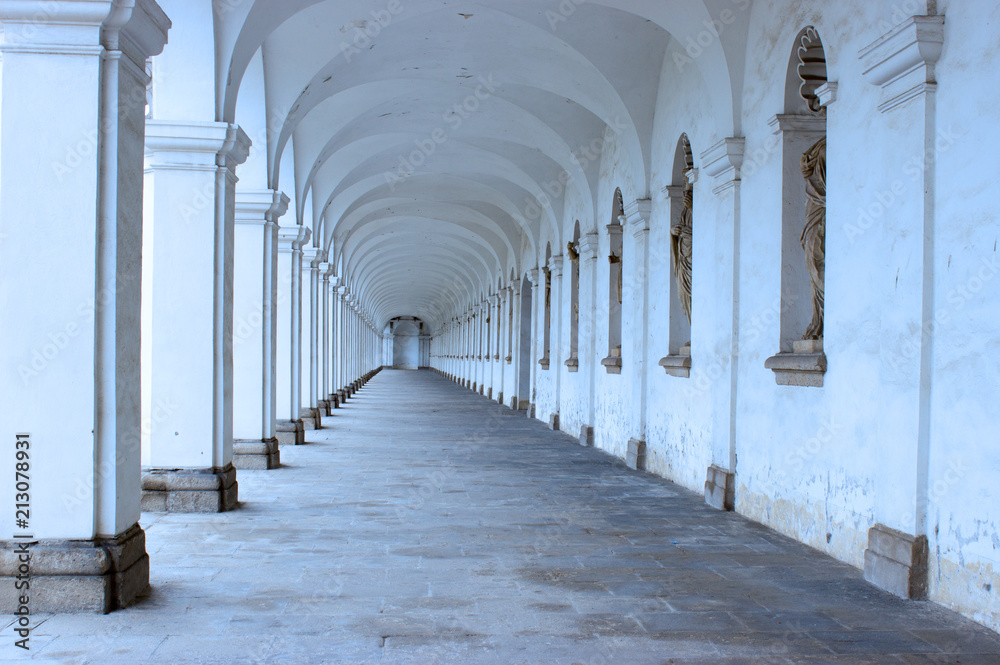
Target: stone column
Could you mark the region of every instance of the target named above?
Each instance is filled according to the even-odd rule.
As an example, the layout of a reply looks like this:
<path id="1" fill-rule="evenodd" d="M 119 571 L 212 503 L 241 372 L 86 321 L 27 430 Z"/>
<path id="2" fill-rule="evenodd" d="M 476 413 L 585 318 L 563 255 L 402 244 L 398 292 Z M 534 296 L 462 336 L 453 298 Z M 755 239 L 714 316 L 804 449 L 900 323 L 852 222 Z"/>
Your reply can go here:
<path id="1" fill-rule="evenodd" d="M 318 429 L 322 427 L 317 402 L 318 376 L 318 360 L 317 356 L 318 342 L 318 311 L 319 267 L 325 258 L 321 250 L 314 246 L 303 250 L 303 273 L 302 292 L 303 308 L 301 320 L 305 330 L 304 339 L 308 339 L 308 348 L 302 357 L 302 391 L 303 403 L 300 413 L 306 430 Z"/>
<path id="2" fill-rule="evenodd" d="M 329 263 L 323 263 L 320 267 L 319 309 L 320 313 L 321 350 L 321 357 L 318 380 L 318 405 L 321 415 L 332 415 L 332 403 L 328 400 L 329 391 L 328 386 L 330 378 L 330 346 L 329 342 L 331 309 L 329 301 L 330 297 L 330 280 L 333 270 L 333 265 Z"/>
<path id="3" fill-rule="evenodd" d="M 647 406 L 647 380 L 648 300 L 649 250 L 648 243 L 651 203 L 650 199 L 634 200 L 625 206 L 626 228 L 633 240 L 633 250 L 630 254 L 630 273 L 626 275 L 629 286 L 627 290 L 631 301 L 631 315 L 624 321 L 627 325 L 623 327 L 623 344 L 628 344 L 629 369 L 631 376 L 632 403 L 635 420 L 631 426 L 633 434 L 628 441 L 626 461 L 632 468 L 645 469 Z"/>
<path id="4" fill-rule="evenodd" d="M 706 376 L 712 401 L 712 463 L 707 472 L 705 487 L 706 502 L 719 509 L 733 510 L 735 502 L 735 429 L 739 336 L 739 248 L 741 209 L 741 169 L 743 158 L 744 138 L 734 137 L 722 140 L 701 154 L 702 166 L 699 173 L 713 179 L 713 194 L 717 197 L 718 215 L 715 222 L 716 262 L 712 268 L 715 295 L 718 303 L 729 303 L 728 308 L 720 306 L 711 325 L 717 356 L 701 365 L 717 367 L 714 380 Z M 696 362 L 699 351 L 692 346 L 692 365 Z"/>
<path id="5" fill-rule="evenodd" d="M 527 417 L 535 417 L 535 399 L 537 380 L 538 363 L 540 338 L 539 334 L 545 322 L 538 319 L 544 319 L 544 302 L 539 301 L 543 299 L 544 285 L 540 284 L 540 279 L 543 279 L 541 272 L 537 267 L 528 271 L 527 275 L 532 287 L 532 323 L 531 346 L 529 358 L 529 373 L 530 377 L 529 381 L 530 387 L 529 395 L 521 397 L 522 402 L 527 399 Z M 538 312 L 542 312 L 542 316 L 538 317 Z"/>
<path id="6" fill-rule="evenodd" d="M 237 192 L 235 218 L 234 279 L 234 387 L 234 451 L 233 464 L 238 469 L 271 469 L 281 465 L 276 434 L 276 390 L 274 378 L 276 369 L 276 320 L 274 315 L 277 304 L 277 220 L 287 209 L 289 198 L 282 193 L 272 190 Z"/>
<path id="7" fill-rule="evenodd" d="M 330 309 L 329 322 L 330 330 L 327 341 L 330 346 L 330 357 L 326 364 L 329 374 L 326 384 L 326 398 L 332 409 L 340 408 L 340 399 L 337 395 L 337 365 L 339 353 L 337 346 L 337 327 L 340 321 L 338 307 L 339 296 L 337 292 L 341 279 L 333 274 L 330 278 L 330 287 L 327 296 L 330 303 Z"/>
<path id="8" fill-rule="evenodd" d="M 237 488 L 233 457 L 233 310 L 235 167 L 247 157 L 250 142 L 237 126 L 211 122 L 188 123 L 152 120 L 146 126 L 146 167 L 145 218 L 152 226 L 147 255 L 151 257 L 150 394 L 152 403 L 168 401 L 178 405 L 151 433 L 143 483 L 143 510 L 189 512 L 219 512 L 237 507 Z"/>
<path id="9" fill-rule="evenodd" d="M 337 288 L 337 306 L 338 310 L 337 323 L 337 348 L 336 377 L 337 395 L 339 403 L 343 404 L 347 398 L 344 388 L 346 381 L 346 359 L 347 321 L 348 317 L 346 304 L 347 288 L 344 284 Z"/>
<path id="10" fill-rule="evenodd" d="M 3 539 L 0 544 L 0 610 L 12 614 L 18 606 L 14 576 L 18 574 L 17 546 L 31 542 L 31 612 L 89 611 L 106 612 L 129 605 L 148 586 L 149 565 L 140 518 L 140 329 L 143 216 L 141 205 L 146 58 L 161 51 L 171 22 L 154 2 L 75 2 L 54 0 L 46 3 L 0 2 L 0 164 L 0 300 L 3 304 L 0 332 L 7 367 L 0 381 L 0 426 L 9 460 L 2 487 L 11 507 L 0 518 Z M 15 481 L 30 482 L 30 516 L 14 524 Z M 29 480 L 15 479 L 14 451 L 25 451 Z M 177 407 L 166 401 L 156 409 L 165 415 Z M 53 413 L 53 399 L 70 391 L 72 399 L 62 399 Z"/>
<path id="11" fill-rule="evenodd" d="M 277 321 L 277 363 L 276 384 L 277 406 L 276 437 L 281 445 L 300 445 L 304 443 L 304 425 L 300 417 L 299 379 L 300 363 L 300 289 L 297 285 L 301 279 L 301 247 L 309 241 L 311 233 L 307 226 L 293 225 L 278 229 L 278 263 L 277 270 L 279 279 Z"/>
<path id="12" fill-rule="evenodd" d="M 580 337 L 578 352 L 578 359 L 581 371 L 585 372 L 587 378 L 586 391 L 586 424 L 581 426 L 580 443 L 586 446 L 594 445 L 594 428 L 596 403 L 597 359 L 596 341 L 597 281 L 598 277 L 597 260 L 599 252 L 599 235 L 594 231 L 581 236 L 578 243 L 578 250 L 580 257 L 580 289 L 579 300 L 581 313 L 578 333 Z"/>
<path id="13" fill-rule="evenodd" d="M 553 407 L 549 417 L 549 425 L 551 429 L 559 430 L 561 371 L 562 366 L 560 360 L 565 355 L 562 346 L 562 288 L 563 258 L 561 254 L 550 257 L 547 266 L 552 277 L 551 292 L 550 315 L 551 334 L 550 341 L 550 365 L 555 370 L 552 375 L 553 387 Z"/>
<path id="14" fill-rule="evenodd" d="M 859 52 L 866 81 L 882 90 L 878 109 L 885 117 L 882 125 L 889 150 L 883 150 L 886 169 L 898 168 L 901 155 L 919 155 L 924 165 L 919 177 L 900 178 L 891 183 L 896 202 L 892 214 L 885 215 L 873 231 L 882 233 L 877 246 L 893 249 L 881 266 L 874 267 L 871 288 L 882 296 L 878 381 L 882 388 L 878 405 L 877 458 L 874 493 L 875 524 L 870 528 L 863 575 L 868 581 L 902 598 L 925 599 L 928 593 L 928 515 L 931 448 L 931 383 L 934 347 L 945 344 L 937 333 L 943 310 L 937 310 L 945 294 L 935 292 L 934 265 L 936 260 L 933 242 L 941 231 L 936 231 L 935 206 L 938 153 L 948 147 L 938 145 L 935 65 L 943 50 L 945 16 L 910 16 Z M 848 256 L 852 251 L 849 236 L 831 234 L 829 256 Z"/>

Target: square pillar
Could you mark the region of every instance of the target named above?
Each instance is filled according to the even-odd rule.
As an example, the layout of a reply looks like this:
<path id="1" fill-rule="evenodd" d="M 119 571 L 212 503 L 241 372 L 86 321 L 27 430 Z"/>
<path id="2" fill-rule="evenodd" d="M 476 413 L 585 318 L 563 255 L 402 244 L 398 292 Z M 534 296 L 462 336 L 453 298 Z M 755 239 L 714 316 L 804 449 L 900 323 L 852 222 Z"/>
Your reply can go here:
<path id="1" fill-rule="evenodd" d="M 0 550 L 0 611 L 10 615 L 20 604 L 14 578 L 21 572 L 17 550 L 30 550 L 30 612 L 109 611 L 130 605 L 149 585 L 149 564 L 140 517 L 141 356 L 140 342 L 142 253 L 142 156 L 147 58 L 162 51 L 171 22 L 152 0 L 76 2 L 54 0 L 46 3 L 0 2 L 0 219 L 0 340 L 7 362 L 0 380 L 0 429 L 11 459 L 0 485 L 12 506 L 0 518 Z M 28 515 L 15 524 L 15 481 L 29 484 Z M 24 451 L 25 478 L 15 478 L 14 451 Z M 176 408 L 168 400 L 163 411 Z"/>
<path id="2" fill-rule="evenodd" d="M 276 437 L 276 314 L 278 294 L 277 281 L 277 220 L 287 209 L 289 198 L 282 193 L 272 190 L 237 192 L 235 216 L 234 285 L 234 466 L 238 469 L 271 469 L 280 466 L 279 442 Z"/>
<path id="3" fill-rule="evenodd" d="M 149 471 L 143 476 L 143 509 L 215 512 L 236 508 L 237 488 L 233 466 L 233 296 L 236 166 L 246 159 L 251 141 L 236 125 L 212 122 L 149 121 L 146 128 L 146 189 L 144 197 L 145 220 L 152 226 L 145 240 L 145 254 L 152 259 L 150 292 L 150 402 L 176 404 L 151 431 L 144 462 Z M 201 481 L 206 473 L 215 477 L 213 494 L 190 479 L 192 473 Z M 198 497 L 172 498 L 168 494 L 193 491 Z M 174 482 L 164 476 L 179 476 Z"/>
<path id="4" fill-rule="evenodd" d="M 277 344 L 276 353 L 277 360 L 276 379 L 276 437 L 280 445 L 301 445 L 305 443 L 304 424 L 299 415 L 298 374 L 300 370 L 300 348 L 299 327 L 300 289 L 295 285 L 300 276 L 302 246 L 309 241 L 311 233 L 308 227 L 293 224 L 278 229 L 278 250 L 277 265 L 278 285 L 276 325 Z"/>

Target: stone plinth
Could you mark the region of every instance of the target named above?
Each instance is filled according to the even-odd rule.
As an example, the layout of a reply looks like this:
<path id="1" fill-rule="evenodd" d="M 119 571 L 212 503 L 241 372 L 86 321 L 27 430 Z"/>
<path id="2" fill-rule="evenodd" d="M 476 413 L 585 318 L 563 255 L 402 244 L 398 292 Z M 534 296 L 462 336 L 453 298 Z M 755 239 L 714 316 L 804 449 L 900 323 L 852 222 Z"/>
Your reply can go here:
<path id="1" fill-rule="evenodd" d="M 276 438 L 265 440 L 234 440 L 234 447 L 233 464 L 236 469 L 245 469 L 266 470 L 278 468 L 280 464 L 279 442 Z"/>
<path id="2" fill-rule="evenodd" d="M 734 473 L 712 464 L 708 469 L 705 485 L 705 502 L 719 510 L 733 511 L 735 503 L 735 478 Z"/>
<path id="3" fill-rule="evenodd" d="M 21 542 L 29 542 L 30 562 L 30 608 L 32 613 L 98 612 L 107 613 L 130 605 L 149 587 L 149 560 L 145 547 L 145 532 L 136 524 L 124 532 L 112 538 L 81 540 L 0 541 L 0 611 L 9 615 L 17 609 L 19 593 L 13 583 L 20 564 L 18 549 Z"/>
<path id="4" fill-rule="evenodd" d="M 238 504 L 238 486 L 236 478 L 236 470 L 232 463 L 222 468 L 180 469 L 149 469 L 144 472 L 141 480 L 142 490 L 142 510 L 161 512 L 224 512 L 236 508 Z"/>
<path id="5" fill-rule="evenodd" d="M 585 425 L 581 427 L 579 438 L 579 443 L 583 446 L 589 447 L 594 445 L 594 427 Z"/>
<path id="6" fill-rule="evenodd" d="M 919 600 L 926 599 L 928 590 L 928 541 L 926 536 L 913 536 L 890 528 L 881 524 L 877 524 L 868 531 L 868 546 L 864 554 L 864 576 L 867 581 L 901 598 Z"/>
<path id="7" fill-rule="evenodd" d="M 646 466 L 646 441 L 634 437 L 629 439 L 627 448 L 626 463 L 628 467 L 637 470 L 645 470 Z"/>
<path id="8" fill-rule="evenodd" d="M 276 435 L 279 445 L 301 445 L 305 443 L 304 424 L 302 419 L 296 420 L 278 420 L 276 424 Z"/>

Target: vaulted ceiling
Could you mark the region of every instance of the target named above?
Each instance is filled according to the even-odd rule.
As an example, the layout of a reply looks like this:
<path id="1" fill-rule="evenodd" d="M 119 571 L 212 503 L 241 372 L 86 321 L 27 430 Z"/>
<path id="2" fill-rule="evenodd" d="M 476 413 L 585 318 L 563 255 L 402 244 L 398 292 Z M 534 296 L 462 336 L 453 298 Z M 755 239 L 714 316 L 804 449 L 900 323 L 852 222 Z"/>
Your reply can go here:
<path id="1" fill-rule="evenodd" d="M 734 1 L 654 0 L 482 0 L 478 2 L 447 0 L 257 0 L 232 5 L 216 17 L 217 117 L 235 123 L 241 84 L 254 57 L 262 54 L 267 108 L 267 163 L 269 186 L 294 193 L 296 219 L 312 225 L 314 245 L 329 251 L 329 260 L 381 326 L 400 314 L 418 316 L 435 328 L 525 270 L 534 268 L 547 240 L 563 243 L 565 198 L 572 197 L 580 209 L 595 209 L 601 160 L 580 158 L 612 128 L 621 158 L 648 183 L 653 117 L 665 55 L 673 36 L 702 33 L 706 22 Z M 714 72 L 727 84 L 710 87 L 715 98 L 705 102 L 733 123 L 738 116 L 731 90 L 743 64 L 727 67 L 727 42 L 708 47 L 694 65 Z"/>

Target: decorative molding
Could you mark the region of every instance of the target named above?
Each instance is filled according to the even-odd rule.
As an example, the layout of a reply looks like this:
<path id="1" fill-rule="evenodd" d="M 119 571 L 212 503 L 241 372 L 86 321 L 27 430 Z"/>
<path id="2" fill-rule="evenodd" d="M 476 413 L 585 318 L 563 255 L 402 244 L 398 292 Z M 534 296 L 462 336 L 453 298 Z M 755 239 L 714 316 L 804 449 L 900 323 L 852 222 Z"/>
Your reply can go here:
<path id="1" fill-rule="evenodd" d="M 791 134 L 798 133 L 821 134 L 826 131 L 826 117 L 817 115 L 793 114 L 777 114 L 767 122 L 774 135 Z"/>
<path id="2" fill-rule="evenodd" d="M 837 100 L 837 93 L 838 83 L 829 81 L 818 88 L 815 91 L 816 96 L 821 106 L 827 107 Z"/>
<path id="3" fill-rule="evenodd" d="M 715 180 L 716 186 L 713 191 L 716 195 L 720 195 L 732 188 L 740 179 L 740 172 L 744 154 L 745 140 L 741 137 L 732 137 L 723 139 L 712 146 L 701 154 L 702 168 L 707 175 Z"/>
<path id="4" fill-rule="evenodd" d="M 775 375 L 775 380 L 778 385 L 813 387 L 822 387 L 824 374 L 827 368 L 827 360 L 823 351 L 809 353 L 780 353 L 767 359 L 764 367 L 773 371 Z"/>
<path id="5" fill-rule="evenodd" d="M 945 16 L 941 15 L 931 16 L 913 16 L 904 21 L 870 44 L 859 51 L 859 58 L 862 62 L 864 78 L 882 89 L 882 101 L 878 107 L 879 112 L 885 113 L 898 107 L 911 99 L 936 90 L 935 65 L 942 52 Z"/>
<path id="6" fill-rule="evenodd" d="M 591 232 L 580 236 L 578 243 L 578 251 L 581 258 L 585 261 L 595 261 L 598 254 L 599 248 L 599 234 L 595 232 Z"/>
<path id="7" fill-rule="evenodd" d="M 637 199 L 624 206 L 624 211 L 626 220 L 626 224 L 633 236 L 638 237 L 649 230 L 649 223 L 652 205 L 650 199 Z"/>
<path id="8" fill-rule="evenodd" d="M 557 277 L 561 277 L 563 272 L 563 255 L 561 254 L 550 257 L 547 266 L 552 274 Z"/>
<path id="9" fill-rule="evenodd" d="M 664 198 L 668 200 L 675 200 L 679 201 L 683 199 L 683 194 L 685 190 L 685 186 L 681 185 L 667 185 L 662 188 L 661 192 Z"/>
<path id="10" fill-rule="evenodd" d="M 691 355 L 669 355 L 658 360 L 658 365 L 664 368 L 667 375 L 683 378 L 690 378 L 691 359 Z"/>

